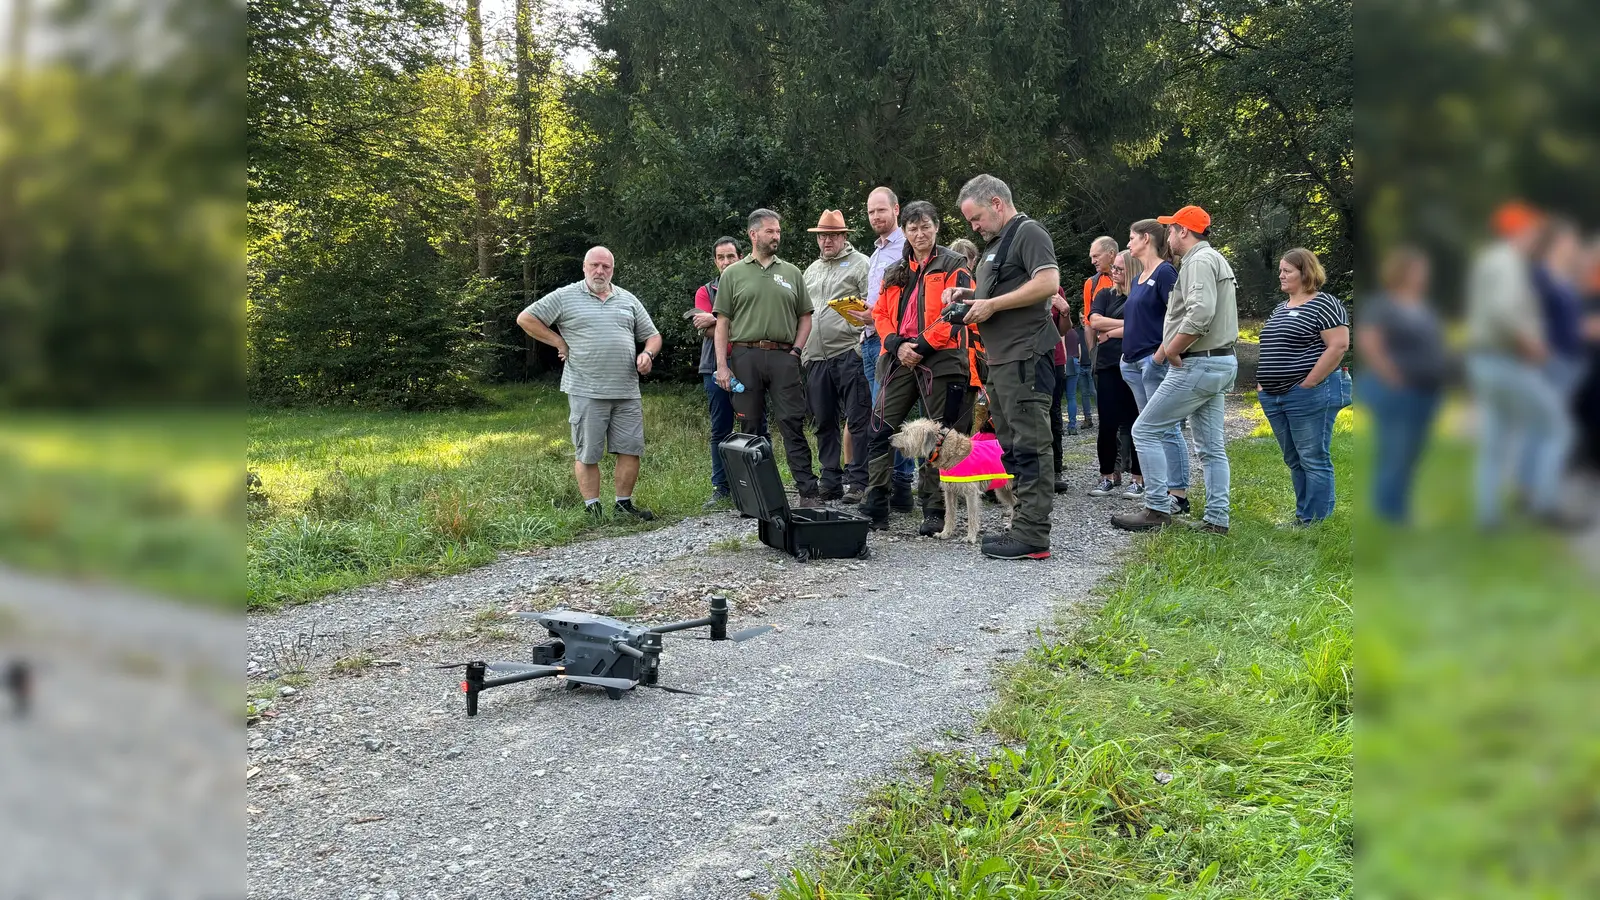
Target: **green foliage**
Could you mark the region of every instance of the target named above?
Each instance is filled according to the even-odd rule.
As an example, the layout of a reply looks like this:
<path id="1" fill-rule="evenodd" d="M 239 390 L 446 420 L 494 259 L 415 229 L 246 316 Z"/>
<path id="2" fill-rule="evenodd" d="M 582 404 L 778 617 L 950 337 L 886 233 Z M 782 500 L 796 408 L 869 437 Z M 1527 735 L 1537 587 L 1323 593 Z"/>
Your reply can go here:
<path id="1" fill-rule="evenodd" d="M 1005 678 L 1001 702 L 985 720 L 1004 743 L 988 753 L 931 753 L 918 777 L 882 788 L 853 827 L 812 865 L 792 873 L 777 894 L 785 900 L 864 898 L 1174 898 L 1178 897 L 1349 898 L 1353 884 L 1351 531 L 1344 509 L 1314 529 L 1287 533 L 1271 528 L 1293 506 L 1287 475 L 1273 439 L 1259 434 L 1231 445 L 1235 479 L 1233 533 L 1223 540 L 1177 527 L 1140 541 L 1131 560 L 1106 584 L 1102 606 L 1071 640 L 1039 646 Z M 1350 436 L 1344 430 L 1334 444 L 1343 497 L 1349 496 Z"/>
<path id="2" fill-rule="evenodd" d="M 250 388 L 253 397 L 269 403 L 351 404 L 419 409 L 466 405 L 477 397 L 474 386 L 479 370 L 476 314 L 482 307 L 482 284 L 470 281 L 463 287 L 450 265 L 416 233 L 388 235 L 364 228 L 344 242 L 322 248 L 308 270 L 282 276 L 270 293 L 252 305 Z"/>
<path id="3" fill-rule="evenodd" d="M 574 482 L 566 398 L 546 385 L 490 389 L 491 405 L 468 410 L 415 413 L 353 410 L 276 409 L 251 415 L 247 459 L 272 502 L 249 519 L 246 570 L 249 606 L 259 608 L 311 599 L 331 591 L 406 575 L 450 573 L 493 560 L 497 553 L 565 543 L 592 530 Z M 665 521 L 698 512 L 710 490 L 704 397 L 698 390 L 672 388 L 649 391 L 644 399 L 649 444 L 635 498 Z M 604 529 L 649 527 L 611 519 Z M 602 493 L 610 487 L 609 460 L 603 467 Z M 621 595 L 631 587 L 621 580 L 612 587 Z"/>

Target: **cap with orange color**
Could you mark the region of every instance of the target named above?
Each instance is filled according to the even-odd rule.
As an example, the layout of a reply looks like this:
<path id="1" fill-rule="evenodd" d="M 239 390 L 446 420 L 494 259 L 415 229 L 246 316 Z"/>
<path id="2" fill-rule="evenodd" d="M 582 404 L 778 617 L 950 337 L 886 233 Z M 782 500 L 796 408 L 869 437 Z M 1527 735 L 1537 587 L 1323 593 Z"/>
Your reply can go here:
<path id="1" fill-rule="evenodd" d="M 1209 229 L 1211 222 L 1211 217 L 1203 208 L 1193 205 L 1183 207 L 1170 216 L 1161 216 L 1156 220 L 1163 225 L 1177 224 L 1182 226 L 1191 232 L 1202 233 Z"/>
<path id="2" fill-rule="evenodd" d="M 1539 210 L 1524 202 L 1514 200 L 1501 205 L 1492 215 L 1492 225 L 1497 234 L 1502 237 L 1512 237 L 1542 223 L 1544 216 Z"/>

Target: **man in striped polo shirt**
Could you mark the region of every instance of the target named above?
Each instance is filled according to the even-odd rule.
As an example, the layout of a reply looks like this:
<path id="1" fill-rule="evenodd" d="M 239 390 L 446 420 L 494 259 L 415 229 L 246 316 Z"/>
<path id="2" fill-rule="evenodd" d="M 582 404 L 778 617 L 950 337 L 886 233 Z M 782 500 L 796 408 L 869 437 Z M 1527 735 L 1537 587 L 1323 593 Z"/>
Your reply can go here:
<path id="1" fill-rule="evenodd" d="M 586 253 L 583 265 L 585 279 L 554 290 L 527 307 L 517 317 L 518 324 L 535 339 L 555 347 L 564 364 L 560 389 L 568 395 L 576 479 L 590 517 L 601 518 L 599 462 L 607 450 L 615 455 L 615 513 L 649 521 L 654 514 L 631 503 L 644 446 L 644 425 L 638 376 L 649 374 L 662 346 L 662 338 L 640 301 L 630 292 L 611 283 L 616 264 L 610 250 L 596 246 Z"/>

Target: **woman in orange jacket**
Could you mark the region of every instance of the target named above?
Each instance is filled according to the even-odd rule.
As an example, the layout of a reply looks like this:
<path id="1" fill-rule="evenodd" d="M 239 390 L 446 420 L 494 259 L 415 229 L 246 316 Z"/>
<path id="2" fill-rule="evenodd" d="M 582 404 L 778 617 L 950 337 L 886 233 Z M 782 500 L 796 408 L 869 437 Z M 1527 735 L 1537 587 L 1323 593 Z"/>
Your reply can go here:
<path id="1" fill-rule="evenodd" d="M 914 404 L 921 402 L 924 415 L 965 432 L 970 429 L 975 379 L 970 326 L 944 321 L 942 297 L 946 287 L 971 287 L 974 282 L 965 257 L 936 243 L 940 220 L 934 207 L 926 201 L 916 201 L 904 206 L 902 226 L 906 237 L 906 257 L 887 271 L 874 312 L 874 325 L 883 346 L 876 366 L 880 391 L 873 411 L 868 453 L 868 492 L 861 509 L 879 530 L 887 527 L 892 459 L 891 437 L 900 427 Z M 937 473 L 924 461 L 919 490 L 924 519 L 918 533 L 932 535 L 944 530 L 945 511 Z"/>

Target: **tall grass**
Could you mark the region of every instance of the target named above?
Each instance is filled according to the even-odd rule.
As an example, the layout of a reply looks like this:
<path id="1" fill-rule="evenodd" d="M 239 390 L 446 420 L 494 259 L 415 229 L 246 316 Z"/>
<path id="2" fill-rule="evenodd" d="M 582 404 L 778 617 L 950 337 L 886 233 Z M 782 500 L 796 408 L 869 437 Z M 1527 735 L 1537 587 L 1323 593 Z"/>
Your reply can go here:
<path id="1" fill-rule="evenodd" d="M 90 414 L 8 411 L 0 425 L 0 562 L 32 570 L 114 582 L 210 605 L 238 609 L 244 583 L 239 548 L 243 535 L 238 454 L 243 434 L 236 414 L 174 409 Z"/>
<path id="2" fill-rule="evenodd" d="M 491 408 L 427 413 L 282 410 L 259 412 L 250 417 L 248 463 L 261 477 L 265 502 L 251 504 L 247 557 L 248 604 L 254 609 L 307 600 L 332 591 L 395 577 L 456 572 L 492 560 L 497 553 L 558 544 L 592 530 L 573 477 L 567 399 L 548 384 L 495 389 Z M 704 396 L 696 387 L 657 387 L 644 396 L 647 448 L 634 500 L 667 521 L 699 511 L 710 492 L 709 429 Z M 602 498 L 608 511 L 613 490 L 611 457 L 602 464 Z M 609 520 L 602 531 L 651 527 Z"/>
<path id="3" fill-rule="evenodd" d="M 1130 559 L 1102 589 L 1103 604 L 1072 638 L 1038 647 L 1004 678 L 1001 701 L 985 720 L 1004 745 L 989 754 L 949 753 L 927 756 L 920 777 L 880 789 L 861 818 L 814 864 L 791 873 L 778 892 L 782 898 L 1093 898 L 1246 897 L 1309 898 L 1350 896 L 1353 858 L 1352 781 L 1351 533 L 1346 512 L 1306 532 L 1280 532 L 1270 525 L 1293 514 L 1287 474 L 1274 442 L 1262 431 L 1232 445 L 1234 532 L 1224 539 L 1176 527 L 1139 541 Z M 1334 445 L 1344 501 L 1350 498 L 1348 422 Z"/>

